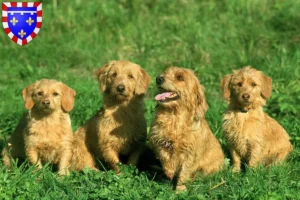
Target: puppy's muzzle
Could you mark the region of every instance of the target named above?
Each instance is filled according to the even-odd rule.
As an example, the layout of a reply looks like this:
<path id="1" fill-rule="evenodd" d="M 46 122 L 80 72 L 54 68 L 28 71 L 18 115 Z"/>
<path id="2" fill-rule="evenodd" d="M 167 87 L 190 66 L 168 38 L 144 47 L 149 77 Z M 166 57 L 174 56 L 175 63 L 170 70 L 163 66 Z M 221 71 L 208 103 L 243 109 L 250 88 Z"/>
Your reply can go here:
<path id="1" fill-rule="evenodd" d="M 246 93 L 242 95 L 242 97 L 244 101 L 248 101 L 250 97 L 250 95 Z"/>
<path id="2" fill-rule="evenodd" d="M 50 101 L 48 100 L 44 100 L 42 103 L 42 105 L 46 107 L 50 106 Z"/>
<path id="3" fill-rule="evenodd" d="M 156 79 L 157 86 L 158 85 L 160 85 L 164 83 L 165 79 L 161 76 L 157 76 Z"/>
<path id="4" fill-rule="evenodd" d="M 125 86 L 122 84 L 118 85 L 116 88 L 117 92 L 122 93 L 125 91 Z"/>

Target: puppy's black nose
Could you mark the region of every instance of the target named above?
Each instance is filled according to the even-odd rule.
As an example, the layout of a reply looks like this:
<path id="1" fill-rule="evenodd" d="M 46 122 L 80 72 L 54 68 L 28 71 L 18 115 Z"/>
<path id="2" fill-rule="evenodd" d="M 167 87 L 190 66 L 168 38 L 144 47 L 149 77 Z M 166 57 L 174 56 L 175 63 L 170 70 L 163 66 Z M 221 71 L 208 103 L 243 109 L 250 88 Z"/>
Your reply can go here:
<path id="1" fill-rule="evenodd" d="M 156 82 L 158 85 L 162 85 L 160 84 L 164 83 L 164 78 L 161 76 L 157 76 L 156 78 Z"/>
<path id="2" fill-rule="evenodd" d="M 125 86 L 122 84 L 121 84 L 117 86 L 116 89 L 119 93 L 120 91 L 120 93 L 125 91 Z"/>
<path id="3" fill-rule="evenodd" d="M 50 105 L 50 101 L 49 100 L 45 100 L 41 103 L 44 105 L 50 106 L 48 105 Z"/>
<path id="4" fill-rule="evenodd" d="M 244 100 L 248 100 L 250 97 L 250 95 L 246 93 L 247 94 L 243 94 L 242 97 Z"/>

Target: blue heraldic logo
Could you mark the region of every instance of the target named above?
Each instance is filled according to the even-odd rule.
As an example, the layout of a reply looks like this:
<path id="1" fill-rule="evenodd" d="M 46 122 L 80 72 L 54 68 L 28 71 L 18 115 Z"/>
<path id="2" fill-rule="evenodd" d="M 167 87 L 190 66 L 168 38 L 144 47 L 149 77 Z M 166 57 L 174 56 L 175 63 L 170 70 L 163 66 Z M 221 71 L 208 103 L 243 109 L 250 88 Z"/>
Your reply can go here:
<path id="1" fill-rule="evenodd" d="M 32 41 L 36 37 L 40 30 L 42 25 L 42 3 L 38 2 L 2 2 L 2 22 L 4 29 L 5 33 L 11 38 L 11 40 L 20 45 L 23 46 Z"/>

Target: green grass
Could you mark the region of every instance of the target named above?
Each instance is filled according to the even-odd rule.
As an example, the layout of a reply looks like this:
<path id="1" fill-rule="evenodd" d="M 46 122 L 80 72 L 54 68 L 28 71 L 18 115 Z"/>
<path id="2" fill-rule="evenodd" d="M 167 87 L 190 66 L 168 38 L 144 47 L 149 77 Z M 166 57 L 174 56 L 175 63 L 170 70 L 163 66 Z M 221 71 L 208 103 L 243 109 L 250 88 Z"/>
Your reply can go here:
<path id="1" fill-rule="evenodd" d="M 154 78 L 166 68 L 172 65 L 193 69 L 206 89 L 206 95 L 210 108 L 206 116 L 212 130 L 224 147 L 225 144 L 221 132 L 221 116 L 226 107 L 221 95 L 219 84 L 222 76 L 245 65 L 251 65 L 273 78 L 273 93 L 264 110 L 281 123 L 290 135 L 294 148 L 293 153 L 286 164 L 268 169 L 263 167 L 254 170 L 248 169 L 242 174 L 231 174 L 229 166 L 218 174 L 208 177 L 201 177 L 189 184 L 187 192 L 178 195 L 172 190 L 171 183 L 160 175 L 153 172 L 139 172 L 134 168 L 122 166 L 122 175 L 118 176 L 111 171 L 104 173 L 95 173 L 87 170 L 82 173 L 73 173 L 68 177 L 62 178 L 51 171 L 50 167 L 46 167 L 41 171 L 37 172 L 31 167 L 22 166 L 9 172 L 0 165 L 0 199 L 298 199 L 300 195 L 300 48 L 300 1 L 266 0 L 196 0 L 180 0 L 176 1 L 160 0 L 127 0 L 113 1 L 109 0 L 95 1 L 72 0 L 59 2 L 55 10 L 52 1 L 43 1 L 43 27 L 35 40 L 23 47 L 12 42 L 4 32 L 0 30 L 0 138 L 4 138 L 12 133 L 24 109 L 21 94 L 21 89 L 40 78 L 53 78 L 64 82 L 77 91 L 76 103 L 71 115 L 74 130 L 92 116 L 101 105 L 101 96 L 94 72 L 96 68 L 113 59 L 127 59 L 139 64 Z M 147 111 L 145 115 L 149 126 L 154 115 L 155 103 L 153 99 L 156 91 L 153 80 L 145 100 Z"/>

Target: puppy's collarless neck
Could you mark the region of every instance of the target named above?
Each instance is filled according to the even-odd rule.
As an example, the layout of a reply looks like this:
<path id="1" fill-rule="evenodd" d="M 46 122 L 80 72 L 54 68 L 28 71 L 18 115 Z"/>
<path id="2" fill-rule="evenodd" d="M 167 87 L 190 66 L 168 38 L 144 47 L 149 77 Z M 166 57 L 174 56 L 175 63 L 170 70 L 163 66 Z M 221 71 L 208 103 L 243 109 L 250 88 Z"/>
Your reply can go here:
<path id="1" fill-rule="evenodd" d="M 233 108 L 229 109 L 229 111 L 237 113 L 244 113 L 242 114 L 250 113 L 248 112 L 252 109 L 250 108 L 247 109 L 243 108 Z"/>
<path id="2" fill-rule="evenodd" d="M 64 119 L 65 119 L 65 117 L 63 117 L 68 115 L 68 113 L 60 112 L 43 113 L 35 112 L 31 110 L 29 110 L 27 114 L 27 118 L 30 120 L 35 121 L 46 121 L 57 118 Z"/>
<path id="3" fill-rule="evenodd" d="M 243 106 L 229 105 L 229 110 L 233 112 L 240 113 L 245 113 L 245 114 L 254 109 L 251 105 L 247 107 L 246 105 L 245 107 Z"/>
<path id="4" fill-rule="evenodd" d="M 239 110 L 239 112 L 244 113 L 248 113 L 250 109 L 246 109 L 242 108 L 237 110 Z"/>

